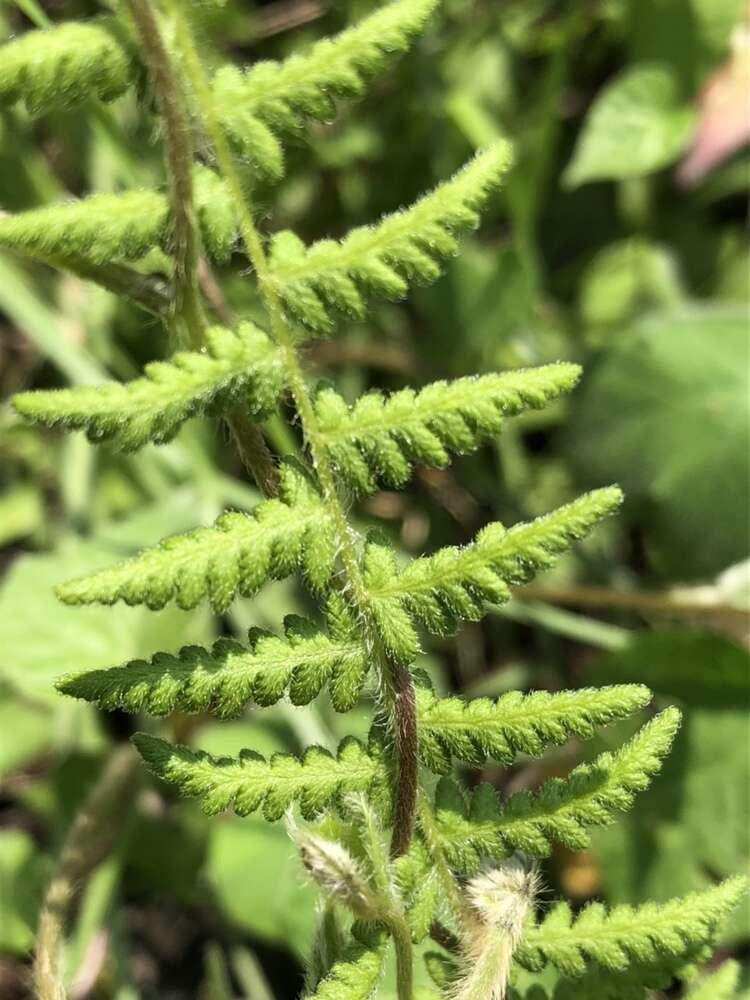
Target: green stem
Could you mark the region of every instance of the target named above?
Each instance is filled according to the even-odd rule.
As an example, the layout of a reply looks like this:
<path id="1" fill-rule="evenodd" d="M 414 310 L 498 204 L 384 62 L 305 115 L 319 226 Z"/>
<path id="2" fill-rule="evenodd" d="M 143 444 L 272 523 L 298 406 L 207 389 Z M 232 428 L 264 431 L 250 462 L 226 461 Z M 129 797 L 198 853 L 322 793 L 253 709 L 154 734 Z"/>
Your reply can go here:
<path id="1" fill-rule="evenodd" d="M 174 229 L 174 317 L 188 345 L 194 349 L 201 349 L 205 343 L 206 322 L 199 289 L 200 242 L 193 196 L 193 160 L 194 154 L 190 125 L 180 82 L 164 43 L 150 0 L 127 0 L 143 47 L 144 59 L 150 74 L 158 108 L 164 125 L 167 169 L 169 179 L 171 216 Z M 244 464 L 265 496 L 274 496 L 278 491 L 278 479 L 275 466 L 260 429 L 241 406 L 236 406 L 226 419 Z"/>
<path id="2" fill-rule="evenodd" d="M 398 1000 L 413 1000 L 413 946 L 410 930 L 404 918 L 400 915 L 393 914 L 388 921 L 388 925 L 394 944 L 396 963 L 396 979 Z"/>
<path id="3" fill-rule="evenodd" d="M 176 37 L 184 72 L 190 84 L 221 173 L 234 202 L 240 232 L 249 260 L 257 276 L 260 292 L 268 313 L 274 337 L 283 350 L 288 386 L 293 398 L 324 499 L 333 519 L 339 543 L 340 555 L 352 598 L 379 664 L 381 679 L 391 715 L 396 746 L 398 772 L 391 853 L 396 857 L 406 852 L 413 832 L 418 776 L 415 694 L 409 670 L 389 660 L 379 639 L 357 552 L 357 535 L 348 522 L 337 488 L 335 477 L 295 345 L 294 337 L 285 319 L 281 303 L 271 275 L 265 250 L 228 142 L 215 109 L 209 82 L 195 45 L 190 27 L 177 0 L 166 0 L 175 22 Z"/>
<path id="4" fill-rule="evenodd" d="M 150 0 L 127 0 L 142 46 L 142 54 L 151 78 L 158 108 L 164 125 L 173 236 L 175 302 L 174 307 L 176 319 L 184 325 L 187 342 L 195 348 L 202 344 L 205 324 L 197 277 L 200 247 L 193 200 L 193 152 L 189 124 L 180 87 L 170 59 L 165 47 Z"/>
<path id="5" fill-rule="evenodd" d="M 77 893 L 93 869 L 108 853 L 112 839 L 116 836 L 132 807 L 139 771 L 139 759 L 134 749 L 128 744 L 114 751 L 81 809 L 77 814 L 63 845 L 57 866 L 46 890 L 39 918 L 33 971 L 36 997 L 40 1000 L 66 1000 L 60 967 L 60 954 L 67 917 Z"/>

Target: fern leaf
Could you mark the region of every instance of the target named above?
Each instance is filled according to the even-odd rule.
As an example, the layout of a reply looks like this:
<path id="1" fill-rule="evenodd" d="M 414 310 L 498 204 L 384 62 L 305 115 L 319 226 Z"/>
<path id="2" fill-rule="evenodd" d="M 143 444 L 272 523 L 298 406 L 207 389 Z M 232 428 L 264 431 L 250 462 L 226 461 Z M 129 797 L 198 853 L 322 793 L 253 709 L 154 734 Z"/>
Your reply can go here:
<path id="1" fill-rule="evenodd" d="M 58 597 L 67 604 L 112 604 L 119 600 L 158 609 L 174 599 L 181 608 L 190 609 L 207 596 L 216 612 L 224 611 L 237 593 L 252 596 L 267 579 L 281 579 L 301 568 L 312 588 L 321 589 L 331 577 L 336 550 L 334 533 L 329 513 L 315 489 L 303 473 L 289 462 L 281 468 L 280 498 L 261 502 L 251 515 L 233 512 L 222 514 L 214 526 L 167 538 L 157 546 L 115 566 L 61 585 L 57 589 Z"/>
<path id="2" fill-rule="evenodd" d="M 483 856 L 502 858 L 519 849 L 536 856 L 548 856 L 553 839 L 576 851 L 588 846 L 587 826 L 605 825 L 611 821 L 614 812 L 628 810 L 636 794 L 647 787 L 668 752 L 680 722 L 680 712 L 670 707 L 643 727 L 632 740 L 615 753 L 603 753 L 593 763 L 580 765 L 566 779 L 550 778 L 536 793 L 522 792 L 512 795 L 502 806 L 490 785 L 480 786 L 474 793 L 469 811 L 456 785 L 442 778 L 438 791 L 437 818 L 446 853 L 455 869 L 476 872 Z"/>
<path id="3" fill-rule="evenodd" d="M 284 171 L 283 153 L 277 135 L 297 130 L 306 118 L 328 120 L 335 114 L 335 98 L 357 96 L 363 91 L 365 78 L 375 74 L 391 55 L 405 50 L 413 37 L 421 32 L 429 16 L 437 5 L 437 0 L 399 0 L 383 7 L 357 25 L 332 38 L 319 41 L 308 53 L 293 55 L 284 62 L 264 61 L 255 64 L 244 73 L 232 66 L 222 67 L 215 75 L 212 87 L 215 108 L 223 126 L 234 143 L 260 173 L 273 180 L 280 178 Z"/>
<path id="4" fill-rule="evenodd" d="M 101 266 L 113 261 L 136 261 L 158 246 L 169 249 L 170 232 L 168 200 L 162 192 L 147 190 L 134 190 L 116 194 L 99 194 L 76 200 L 0 217 L 0 247 L 20 252 L 79 257 Z M 234 212 L 224 184 L 215 174 L 205 168 L 197 168 L 196 173 L 196 209 L 207 251 L 221 260 L 228 255 L 235 233 Z"/>
<path id="5" fill-rule="evenodd" d="M 374 492 L 377 477 L 394 487 L 403 486 L 410 475 L 413 461 L 442 468 L 449 463 L 449 451 L 464 453 L 472 451 L 485 440 L 499 433 L 505 416 L 519 414 L 524 408 L 540 408 L 560 394 L 573 388 L 580 375 L 578 365 L 556 364 L 538 368 L 435 383 L 419 391 L 404 389 L 388 397 L 376 392 L 366 394 L 350 409 L 334 389 L 324 389 L 316 397 L 316 409 L 323 442 L 342 476 L 352 488 L 363 493 Z"/>
<path id="6" fill-rule="evenodd" d="M 651 962 L 662 956 L 678 956 L 693 946 L 710 942 L 724 919 L 737 904 L 748 887 L 744 877 L 735 877 L 707 890 L 662 904 L 648 903 L 636 908 L 626 905 L 618 906 L 609 912 L 599 903 L 588 904 L 575 919 L 566 903 L 557 903 L 539 926 L 528 929 L 516 954 L 517 961 L 526 968 L 537 970 L 549 962 L 565 975 L 579 976 L 586 970 L 586 959 L 591 959 L 612 971 L 625 971 L 632 960 Z"/>
<path id="7" fill-rule="evenodd" d="M 387 940 L 386 935 L 378 935 L 366 944 L 355 942 L 347 950 L 342 959 L 333 966 L 328 974 L 318 985 L 314 992 L 309 995 L 309 1000 L 369 1000 L 374 996 L 381 978 L 385 959 Z"/>
<path id="8" fill-rule="evenodd" d="M 205 250 L 212 259 L 219 262 L 224 262 L 230 257 L 233 246 L 237 238 L 237 220 L 235 208 L 229 191 L 222 179 L 213 171 L 199 164 L 193 170 L 194 190 L 194 203 Z"/>
<path id="9" fill-rule="evenodd" d="M 197 414 L 225 409 L 241 398 L 258 417 L 274 408 L 283 386 L 283 371 L 279 352 L 264 333 L 246 321 L 235 331 L 216 327 L 206 331 L 206 352 L 179 352 L 169 362 L 152 362 L 145 367 L 145 376 L 126 384 L 112 383 L 91 387 L 21 393 L 13 398 L 14 408 L 26 418 L 49 425 L 84 430 L 91 441 L 108 440 L 118 450 L 133 451 L 150 442 L 163 443 L 171 439 L 186 420 Z"/>
<path id="10" fill-rule="evenodd" d="M 432 556 L 416 559 L 398 575 L 392 553 L 383 546 L 370 543 L 364 565 L 365 578 L 375 614 L 383 632 L 383 640 L 393 656 L 405 659 L 413 658 L 418 644 L 409 622 L 410 617 L 420 620 L 432 631 L 443 634 L 451 629 L 456 619 L 478 620 L 483 615 L 482 602 L 504 603 L 510 596 L 509 585 L 527 582 L 537 571 L 551 567 L 559 555 L 588 533 L 595 524 L 618 507 L 622 499 L 621 491 L 616 486 L 591 492 L 547 515 L 507 530 L 499 523 L 493 523 L 481 530 L 474 542 L 462 548 L 446 547 Z"/>
<path id="11" fill-rule="evenodd" d="M 112 260 L 126 261 L 139 259 L 159 244 L 167 225 L 168 207 L 165 196 L 155 191 L 142 190 L 113 194 L 94 195 L 80 200 L 48 206 L 0 218 L 0 246 L 22 252 L 26 250 L 52 254 L 79 255 L 95 263 L 102 264 Z"/>
<path id="12" fill-rule="evenodd" d="M 337 801 L 340 795 L 362 790 L 375 797 L 387 795 L 386 769 L 378 753 L 352 738 L 345 739 L 340 745 L 336 756 L 317 746 L 309 747 L 301 758 L 288 754 L 275 754 L 268 760 L 251 751 L 243 751 L 238 758 L 215 758 L 205 752 L 176 745 L 140 732 L 132 738 L 145 763 L 154 774 L 176 786 L 183 795 L 199 797 L 203 812 L 210 815 L 218 813 L 232 805 L 239 816 L 248 815 L 260 809 L 268 822 L 280 819 L 291 804 L 298 803 L 304 818 L 313 819 L 325 807 Z"/>
<path id="13" fill-rule="evenodd" d="M 490 758 L 510 765 L 518 752 L 541 757 L 547 744 L 559 745 L 574 736 L 585 740 L 593 736 L 596 726 L 626 717 L 646 705 L 652 696 L 647 688 L 637 684 L 551 693 L 543 690 L 526 694 L 515 690 L 496 700 L 482 698 L 466 701 L 458 697 L 438 698 L 426 687 L 417 688 L 419 749 L 423 763 L 436 773 L 449 774 L 452 756 L 478 767 Z"/>
<path id="14" fill-rule="evenodd" d="M 346 606 L 338 598 L 331 598 L 326 632 L 321 632 L 308 622 L 295 616 L 285 619 L 285 638 L 259 630 L 251 630 L 249 647 L 227 639 L 219 639 L 210 650 L 194 646 L 183 647 L 176 655 L 159 653 L 150 660 L 136 660 L 119 667 L 66 676 L 56 683 L 62 693 L 96 703 L 108 710 L 121 708 L 130 712 L 145 710 L 154 715 L 166 715 L 177 709 L 190 712 L 209 710 L 223 717 L 234 716 L 251 699 L 263 706 L 273 705 L 288 692 L 294 705 L 308 704 L 328 683 L 334 707 L 341 712 L 351 710 L 359 696 L 369 664 L 366 650 Z"/>
<path id="15" fill-rule="evenodd" d="M 289 312 L 299 321 L 320 334 L 332 330 L 331 307 L 359 319 L 366 313 L 362 289 L 392 299 L 406 295 L 409 280 L 435 281 L 440 273 L 439 261 L 454 254 L 458 248 L 454 233 L 479 225 L 477 210 L 499 184 L 510 164 L 510 148 L 506 142 L 500 142 L 479 154 L 451 179 L 407 209 L 385 217 L 377 225 L 355 228 L 341 241 L 323 240 L 307 248 L 292 232 L 284 231 L 273 237 L 270 253 L 272 279 Z"/>
<path id="16" fill-rule="evenodd" d="M 72 22 L 48 29 L 29 32 L 0 47 L 0 103 L 10 104 L 22 99 L 31 115 L 36 115 L 53 108 L 69 108 L 93 98 L 108 102 L 120 96 L 129 86 L 133 77 L 133 66 L 130 58 L 107 21 L 88 23 Z"/>
<path id="17" fill-rule="evenodd" d="M 399 892 L 404 903 L 405 913 L 414 942 L 419 943 L 425 939 L 440 908 L 442 895 L 437 869 L 423 841 L 416 836 L 411 842 L 408 852 L 394 861 L 394 868 Z"/>

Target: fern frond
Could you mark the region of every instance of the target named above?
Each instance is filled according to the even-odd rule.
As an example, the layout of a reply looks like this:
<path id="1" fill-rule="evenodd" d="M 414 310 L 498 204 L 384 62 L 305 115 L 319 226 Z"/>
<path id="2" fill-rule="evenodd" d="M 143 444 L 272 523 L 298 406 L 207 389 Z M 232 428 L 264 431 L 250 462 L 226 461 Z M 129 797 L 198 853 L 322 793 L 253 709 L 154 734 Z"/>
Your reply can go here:
<path id="1" fill-rule="evenodd" d="M 453 783 L 442 779 L 438 789 L 437 819 L 446 854 L 456 870 L 476 872 L 482 857 L 502 858 L 519 849 L 536 856 L 547 856 L 554 840 L 576 851 L 585 848 L 589 841 L 586 827 L 605 825 L 612 821 L 614 812 L 628 810 L 636 794 L 646 788 L 668 752 L 680 723 L 680 712 L 675 708 L 668 708 L 640 730 L 630 742 L 614 753 L 604 753 L 590 764 L 578 765 L 566 779 L 554 778 L 544 783 L 538 791 L 515 793 L 502 806 L 490 785 L 482 785 L 475 791 L 468 809 L 461 793 Z"/>
<path id="2" fill-rule="evenodd" d="M 28 250 L 51 254 L 80 255 L 94 263 L 103 264 L 113 260 L 126 261 L 138 259 L 159 244 L 167 226 L 168 208 L 166 197 L 157 191 L 135 190 L 117 194 L 102 194 L 0 217 L 0 244 L 3 248 L 20 251 Z"/>
<path id="3" fill-rule="evenodd" d="M 442 635 L 452 628 L 456 619 L 478 620 L 483 615 L 482 602 L 504 603 L 510 596 L 509 585 L 527 582 L 538 571 L 552 566 L 559 555 L 588 533 L 597 522 L 614 511 L 622 501 L 622 493 L 616 486 L 585 494 L 569 504 L 531 522 L 518 524 L 507 530 L 499 523 L 492 523 L 480 531 L 474 542 L 462 548 L 445 547 L 432 556 L 416 559 L 399 574 L 391 550 L 371 541 L 365 558 L 364 573 L 374 612 L 383 633 L 383 640 L 393 656 L 404 659 L 413 659 L 417 646 L 416 636 L 410 622 L 411 617 L 418 619 L 431 631 Z"/>
<path id="4" fill-rule="evenodd" d="M 373 748 L 367 748 L 354 738 L 347 738 L 340 744 L 336 756 L 317 746 L 309 747 L 301 757 L 285 754 L 275 754 L 268 760 L 251 751 L 243 751 L 238 758 L 215 758 L 205 752 L 175 745 L 147 734 L 138 733 L 132 739 L 148 767 L 155 775 L 172 784 L 184 795 L 199 798 L 203 812 L 210 815 L 218 813 L 232 805 L 238 815 L 245 816 L 261 809 L 265 820 L 279 820 L 290 805 L 297 802 L 305 819 L 312 819 L 342 795 L 357 791 L 366 792 L 375 799 L 387 797 L 387 771 L 379 753 Z"/>
<path id="5" fill-rule="evenodd" d="M 238 233 L 236 211 L 228 188 L 219 175 L 205 166 L 198 165 L 193 169 L 194 199 L 195 207 L 204 247 L 209 257 L 218 262 L 225 262 L 230 256 Z"/>
<path id="6" fill-rule="evenodd" d="M 307 54 L 295 54 L 283 62 L 261 61 L 243 73 L 235 67 L 225 66 L 216 73 L 212 85 L 215 108 L 223 126 L 233 142 L 258 171 L 270 179 L 278 179 L 284 171 L 283 151 L 276 135 L 296 131 L 307 117 L 324 121 L 334 116 L 336 98 L 357 96 L 363 91 L 365 80 L 376 73 L 391 55 L 406 50 L 412 39 L 421 32 L 439 0 L 398 0 L 383 7 L 357 25 L 332 38 L 319 41 Z"/>
<path id="7" fill-rule="evenodd" d="M 10 104 L 22 99 L 31 115 L 37 115 L 50 109 L 72 107 L 94 97 L 106 102 L 117 99 L 129 87 L 133 78 L 133 62 L 108 22 L 104 20 L 90 23 L 72 22 L 48 29 L 31 31 L 0 47 L 0 103 Z"/>
<path id="8" fill-rule="evenodd" d="M 318 985 L 314 992 L 308 995 L 309 1000 L 369 1000 L 373 997 L 381 979 L 386 954 L 387 937 L 383 934 L 375 936 L 366 944 L 355 942 L 348 948 L 341 960 L 334 965 L 328 974 Z"/>
<path id="9" fill-rule="evenodd" d="M 387 397 L 376 391 L 363 395 L 351 409 L 334 389 L 325 389 L 317 395 L 315 403 L 323 443 L 341 475 L 353 489 L 363 493 L 374 492 L 378 477 L 393 487 L 403 486 L 408 479 L 414 462 L 442 468 L 449 463 L 449 452 L 468 453 L 484 441 L 500 432 L 505 416 L 516 415 L 526 408 L 541 408 L 552 399 L 573 388 L 580 375 L 579 366 L 560 363 L 537 368 L 434 383 L 419 391 L 404 389 Z"/>
<path id="10" fill-rule="evenodd" d="M 236 331 L 215 327 L 206 331 L 206 352 L 178 352 L 167 362 L 152 362 L 145 367 L 143 377 L 126 384 L 112 383 L 96 386 L 47 391 L 34 391 L 18 394 L 13 399 L 14 408 L 25 418 L 51 426 L 58 425 L 72 429 L 84 429 L 91 441 L 107 440 L 120 451 L 135 451 L 149 442 L 162 443 L 170 440 L 184 422 L 193 416 L 209 411 L 220 412 L 241 399 L 257 417 L 267 413 L 275 406 L 283 387 L 283 369 L 279 352 L 267 335 L 246 321 Z"/>
<path id="11" fill-rule="evenodd" d="M 306 248 L 296 235 L 285 230 L 273 238 L 270 250 L 272 279 L 287 309 L 299 321 L 318 333 L 330 332 L 333 326 L 331 308 L 357 318 L 364 316 L 366 309 L 362 290 L 389 298 L 401 298 L 406 294 L 409 280 L 434 281 L 441 275 L 439 261 L 457 252 L 456 232 L 478 226 L 479 220 L 477 211 L 500 182 L 511 163 L 510 146 L 503 141 L 478 154 L 453 177 L 407 209 L 384 217 L 378 224 L 354 229 L 342 241 L 324 240 Z"/>
<path id="12" fill-rule="evenodd" d="M 313 589 L 322 589 L 332 574 L 336 543 L 330 513 L 316 490 L 304 474 L 289 462 L 282 466 L 279 498 L 260 502 L 251 515 L 234 512 L 222 514 L 213 526 L 165 539 L 157 546 L 119 564 L 85 577 L 62 584 L 56 590 L 58 597 L 67 604 L 112 604 L 119 600 L 158 609 L 174 599 L 181 608 L 190 609 L 207 596 L 216 612 L 224 611 L 237 593 L 252 596 L 267 579 L 281 579 L 301 569 Z"/>
<path id="13" fill-rule="evenodd" d="M 438 872 L 423 840 L 415 836 L 410 844 L 408 852 L 394 861 L 394 870 L 399 891 L 404 904 L 406 918 L 415 944 L 425 939 L 440 907 L 442 895 Z"/>
<path id="14" fill-rule="evenodd" d="M 258 629 L 250 631 L 249 647 L 228 639 L 219 639 L 210 650 L 195 646 L 184 647 L 176 654 L 159 653 L 150 660 L 134 660 L 122 666 L 63 677 L 55 685 L 62 693 L 96 703 L 108 710 L 120 708 L 132 712 L 143 710 L 155 715 L 166 715 L 177 709 L 189 712 L 211 711 L 223 717 L 234 716 L 250 699 L 263 706 L 275 704 L 288 692 L 293 705 L 307 705 L 328 683 L 334 708 L 342 712 L 350 710 L 359 696 L 369 664 L 366 650 L 349 611 L 340 599 L 331 597 L 326 633 L 296 615 L 286 618 L 284 638 Z"/>
<path id="15" fill-rule="evenodd" d="M 136 261 L 158 246 L 169 249 L 170 233 L 168 199 L 162 192 L 148 190 L 134 190 L 115 194 L 99 194 L 10 215 L 0 215 L 0 247 L 20 252 L 79 257 L 96 264 L 106 264 L 112 261 Z M 234 212 L 224 184 L 218 177 L 206 168 L 196 168 L 196 212 L 208 253 L 222 259 L 228 255 L 235 232 Z"/>
<path id="16" fill-rule="evenodd" d="M 497 700 L 482 698 L 466 701 L 458 697 L 438 698 L 426 687 L 417 688 L 419 750 L 423 763 L 436 773 L 449 774 L 453 757 L 479 767 L 489 758 L 510 765 L 518 752 L 541 757 L 547 744 L 560 745 L 573 736 L 586 740 L 593 735 L 596 727 L 626 717 L 648 704 L 651 694 L 647 687 L 636 685 L 623 685 L 594 689 L 588 688 L 557 693 L 540 691 L 524 694 L 519 691 L 509 692 Z"/>
<path id="17" fill-rule="evenodd" d="M 706 944 L 712 940 L 719 926 L 747 890 L 747 881 L 742 877 L 734 877 L 704 892 L 697 892 L 663 904 L 647 903 L 636 908 L 625 905 L 618 906 L 609 912 L 599 903 L 588 904 L 575 919 L 567 903 L 558 903 L 537 927 L 528 929 L 516 954 L 517 961 L 525 967 L 537 971 L 549 962 L 565 975 L 576 976 L 585 972 L 587 959 L 591 959 L 610 970 L 625 971 L 631 961 L 652 962 L 663 956 L 678 956 L 692 946 Z"/>

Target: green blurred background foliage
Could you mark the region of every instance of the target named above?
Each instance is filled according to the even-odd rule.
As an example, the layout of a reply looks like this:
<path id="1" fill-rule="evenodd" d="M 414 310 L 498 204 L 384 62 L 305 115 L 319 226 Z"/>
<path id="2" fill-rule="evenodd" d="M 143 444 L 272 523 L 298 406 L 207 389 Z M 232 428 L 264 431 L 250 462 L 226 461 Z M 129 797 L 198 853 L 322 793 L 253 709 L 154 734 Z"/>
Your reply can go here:
<path id="1" fill-rule="evenodd" d="M 600 894 L 615 903 L 668 898 L 748 867 L 748 455 L 748 255 L 744 232 L 750 156 L 743 148 L 719 157 L 750 80 L 750 45 L 742 0 L 446 0 L 443 14 L 414 53 L 371 87 L 366 98 L 290 150 L 288 175 L 279 189 L 260 192 L 271 228 L 293 227 L 305 240 L 335 235 L 410 202 L 491 140 L 506 134 L 516 143 L 517 165 L 483 228 L 437 284 L 310 349 L 308 361 L 350 399 L 365 390 L 565 359 L 584 363 L 585 379 L 569 400 L 509 424 L 501 440 L 442 472 L 420 472 L 405 493 L 379 492 L 355 511 L 364 523 L 377 514 L 406 552 L 423 552 L 467 537 L 491 517 L 511 522 L 555 508 L 582 488 L 619 481 L 628 493 L 624 514 L 500 613 L 430 647 L 424 659 L 440 690 L 496 695 L 513 687 L 546 688 L 638 680 L 684 708 L 687 720 L 665 773 L 623 822 L 597 836 L 590 854 L 553 856 L 544 878 L 577 902 Z M 84 440 L 24 427 L 5 405 L 0 415 L 0 995 L 21 997 L 41 889 L 71 818 L 113 742 L 127 736 L 133 721 L 57 696 L 51 682 L 62 673 L 112 664 L 257 625 L 277 627 L 283 609 L 307 610 L 304 594 L 289 582 L 272 585 L 251 602 L 240 599 L 219 623 L 203 611 L 67 608 L 55 602 L 51 585 L 257 500 L 228 441 L 209 421 L 191 421 L 170 445 L 122 457 Z M 210 822 L 147 781 L 112 851 L 85 888 L 65 958 L 72 995 L 104 997 L 294 997 L 314 921 L 314 893 L 304 884 L 283 829 L 233 816 Z M 132 377 L 143 364 L 169 352 L 156 320 L 93 286 L 0 251 L 0 387 L 5 398 L 18 390 Z M 161 153 L 131 94 L 111 106 L 29 120 L 20 107 L 0 111 L 0 208 L 10 213 L 74 195 L 163 184 Z M 370 1 L 278 0 L 205 8 L 205 37 L 219 55 L 245 62 L 283 55 L 377 7 Z M 339 717 L 323 699 L 301 711 L 285 705 L 227 722 L 171 720 L 173 734 L 214 753 L 330 745 L 368 719 L 366 711 Z M 9 38 L 43 19 L 86 18 L 99 12 L 90 0 L 6 0 L 0 8 L 0 37 Z M 528 787 L 574 763 L 580 751 L 571 745 L 537 763 L 482 774 L 502 789 Z M 253 286 L 231 263 L 219 273 L 231 308 L 253 316 Z M 746 957 L 750 932 L 743 912 L 725 935 L 724 952 Z M 265 429 L 276 453 L 294 451 L 300 443 L 273 418 Z"/>

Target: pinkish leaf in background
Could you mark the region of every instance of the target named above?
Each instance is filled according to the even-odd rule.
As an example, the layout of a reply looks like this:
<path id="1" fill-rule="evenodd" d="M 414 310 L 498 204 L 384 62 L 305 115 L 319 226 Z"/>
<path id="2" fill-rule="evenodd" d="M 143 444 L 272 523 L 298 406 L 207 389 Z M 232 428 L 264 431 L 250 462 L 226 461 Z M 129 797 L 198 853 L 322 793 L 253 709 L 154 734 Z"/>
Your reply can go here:
<path id="1" fill-rule="evenodd" d="M 736 27 L 732 36 L 731 53 L 728 59 L 708 80 L 699 97 L 699 118 L 693 145 L 679 168 L 678 179 L 685 186 L 692 186 L 699 182 L 717 165 L 750 141 L 750 22 L 746 21 Z"/>

